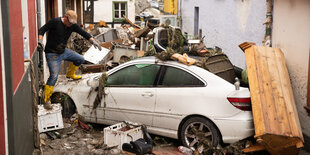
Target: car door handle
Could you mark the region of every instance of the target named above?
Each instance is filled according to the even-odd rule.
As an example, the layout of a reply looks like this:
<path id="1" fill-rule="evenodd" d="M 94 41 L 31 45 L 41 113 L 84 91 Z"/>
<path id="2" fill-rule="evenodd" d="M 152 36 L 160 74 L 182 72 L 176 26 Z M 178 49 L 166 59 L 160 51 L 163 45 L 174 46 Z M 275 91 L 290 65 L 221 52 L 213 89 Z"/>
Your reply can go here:
<path id="1" fill-rule="evenodd" d="M 150 97 L 154 96 L 154 94 L 150 92 L 147 92 L 140 94 L 144 97 Z"/>

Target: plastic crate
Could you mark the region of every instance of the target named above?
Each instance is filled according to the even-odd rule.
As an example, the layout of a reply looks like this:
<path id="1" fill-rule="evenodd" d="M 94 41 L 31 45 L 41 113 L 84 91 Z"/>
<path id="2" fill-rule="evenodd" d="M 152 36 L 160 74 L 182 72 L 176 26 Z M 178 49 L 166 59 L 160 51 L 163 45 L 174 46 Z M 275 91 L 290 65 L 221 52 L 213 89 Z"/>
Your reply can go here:
<path id="1" fill-rule="evenodd" d="M 118 149 L 122 149 L 122 144 L 125 143 L 129 143 L 130 141 L 134 141 L 140 138 L 143 138 L 143 132 L 140 125 L 139 127 L 138 124 L 136 124 L 129 122 L 123 122 L 104 128 L 104 145 L 105 143 L 108 147 L 117 146 L 118 146 Z"/>
<path id="2" fill-rule="evenodd" d="M 38 129 L 40 133 L 43 132 L 50 131 L 54 130 L 61 129 L 64 127 L 63 122 L 61 111 L 62 109 L 61 104 L 52 104 L 53 108 L 52 110 L 46 110 L 43 105 L 39 105 L 38 108 Z"/>

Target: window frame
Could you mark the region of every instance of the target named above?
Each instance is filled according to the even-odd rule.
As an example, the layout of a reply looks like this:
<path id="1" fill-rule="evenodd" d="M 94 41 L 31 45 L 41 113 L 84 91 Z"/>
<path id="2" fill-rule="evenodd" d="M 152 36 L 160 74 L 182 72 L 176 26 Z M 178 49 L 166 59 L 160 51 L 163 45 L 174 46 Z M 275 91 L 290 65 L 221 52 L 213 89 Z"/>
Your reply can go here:
<path id="1" fill-rule="evenodd" d="M 126 20 L 122 17 L 118 18 L 115 18 L 115 4 L 117 3 L 121 3 L 119 4 L 124 3 L 125 3 L 125 15 L 127 19 L 128 17 L 128 2 L 126 1 L 113 1 L 112 4 L 112 17 L 113 21 L 120 22 L 124 21 Z M 119 14 L 121 10 L 122 9 L 119 9 Z M 120 8 L 121 8 L 120 4 L 119 7 Z"/>
<path id="2" fill-rule="evenodd" d="M 94 1 L 90 0 L 83 0 L 83 22 L 86 23 L 93 23 L 94 21 Z M 89 21 L 86 21 L 86 15 L 89 14 L 90 14 L 90 18 Z M 86 4 L 89 4 L 87 7 Z"/>

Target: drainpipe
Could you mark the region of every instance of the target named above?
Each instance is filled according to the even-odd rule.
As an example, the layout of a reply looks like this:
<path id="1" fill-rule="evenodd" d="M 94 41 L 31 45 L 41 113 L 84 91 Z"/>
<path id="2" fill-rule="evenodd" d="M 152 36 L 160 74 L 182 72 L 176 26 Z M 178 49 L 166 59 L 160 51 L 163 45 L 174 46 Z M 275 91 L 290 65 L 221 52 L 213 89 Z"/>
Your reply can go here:
<path id="1" fill-rule="evenodd" d="M 4 78 L 4 82 L 3 86 L 5 90 L 3 90 L 3 103 L 6 104 L 7 112 L 7 122 L 8 144 L 8 148 L 9 154 L 15 154 L 14 151 L 15 150 L 14 146 L 14 130 L 13 105 L 13 91 L 12 72 L 11 43 L 10 25 L 9 6 L 9 1 L 7 0 L 1 0 L 2 25 L 3 31 L 3 46 L 4 52 L 3 50 L 3 55 L 1 55 L 2 59 L 2 70 L 4 70 L 4 74 L 6 74 L 2 77 Z"/>
<path id="2" fill-rule="evenodd" d="M 39 29 L 42 25 L 41 24 L 41 7 L 42 3 L 41 5 L 41 0 L 37 0 L 37 25 Z"/>
<path id="3" fill-rule="evenodd" d="M 303 108 L 305 108 L 307 112 L 309 117 L 310 117 L 310 48 L 309 50 L 309 55 L 308 70 L 308 79 L 307 94 L 307 105 Z"/>
<path id="4" fill-rule="evenodd" d="M 184 0 L 179 0 L 179 4 L 178 9 L 179 9 L 178 14 L 179 18 L 180 22 L 179 20 L 180 24 L 181 25 L 179 25 L 182 31 L 183 27 L 182 26 L 182 1 Z"/>
<path id="5" fill-rule="evenodd" d="M 264 23 L 266 28 L 265 29 L 265 35 L 263 43 L 266 46 L 271 47 L 272 45 L 271 40 L 272 24 L 272 16 L 273 4 L 273 0 L 266 0 L 266 18 Z"/>

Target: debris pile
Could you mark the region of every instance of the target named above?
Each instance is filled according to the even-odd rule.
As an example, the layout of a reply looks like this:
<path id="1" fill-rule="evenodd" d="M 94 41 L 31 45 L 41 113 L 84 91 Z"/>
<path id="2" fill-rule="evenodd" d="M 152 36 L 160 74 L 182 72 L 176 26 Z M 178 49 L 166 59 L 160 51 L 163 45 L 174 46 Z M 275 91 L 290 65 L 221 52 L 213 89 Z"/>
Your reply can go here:
<path id="1" fill-rule="evenodd" d="M 172 27 L 166 24 L 163 24 L 157 27 L 149 27 L 148 24 L 142 27 L 133 23 L 126 17 L 127 24 L 124 24 L 114 29 L 114 28 L 103 27 L 99 25 L 94 27 L 91 32 L 104 48 L 109 54 L 98 55 L 99 51 L 93 51 L 95 48 L 89 48 L 89 43 L 79 35 L 72 36 L 72 47 L 77 51 L 81 52 L 89 57 L 89 53 L 92 53 L 90 57 L 93 57 L 97 59 L 104 60 L 97 63 L 86 58 L 88 65 L 100 65 L 96 71 L 100 72 L 104 69 L 108 70 L 124 62 L 143 56 L 154 56 L 163 61 L 172 60 L 176 60 L 187 65 L 196 65 L 205 69 L 219 76 L 232 83 L 234 82 L 235 75 L 233 66 L 226 55 L 222 51 L 220 47 L 211 48 L 207 48 L 203 42 L 203 39 L 199 39 L 189 40 L 183 35 L 180 29 Z M 85 64 L 81 67 L 84 73 L 93 72 L 86 69 Z M 219 61 L 212 57 L 221 57 Z M 226 68 L 220 68 L 224 63 Z M 103 64 L 106 67 L 102 67 Z"/>
<path id="2" fill-rule="evenodd" d="M 223 61 L 228 61 L 227 68 L 222 68 L 222 72 L 227 72 L 232 73 L 231 70 L 233 67 L 228 58 L 219 47 L 211 48 L 206 47 L 203 41 L 203 37 L 192 37 L 188 40 L 188 35 L 183 35 L 180 29 L 169 25 L 168 21 L 161 23 L 159 19 L 165 17 L 161 12 L 159 4 L 163 1 L 153 0 L 137 0 L 135 4 L 135 9 L 136 18 L 134 23 L 127 18 L 125 16 L 123 24 L 114 28 L 110 28 L 103 20 L 96 24 L 89 24 L 89 26 L 84 28 L 97 40 L 107 53 L 101 55 L 99 56 L 95 54 L 99 52 L 91 48 L 91 44 L 81 36 L 77 34 L 72 35 L 70 44 L 71 48 L 79 53 L 86 55 L 90 57 L 103 60 L 94 62 L 86 58 L 86 63 L 81 66 L 83 73 L 98 72 L 110 69 L 124 62 L 143 56 L 155 56 L 161 60 L 176 60 L 187 65 L 197 65 L 218 75 L 223 73 L 215 72 L 210 68 L 217 65 L 209 65 L 210 63 L 209 58 L 214 56 L 221 55 L 224 57 Z M 227 81 L 234 82 L 232 79 L 236 76 L 231 73 L 232 78 L 226 79 Z M 90 68 L 85 65 L 92 65 Z"/>
<path id="3" fill-rule="evenodd" d="M 75 51 L 80 54 L 84 53 L 91 47 L 91 43 L 85 39 L 80 35 L 79 34 L 74 32 L 75 33 L 72 33 L 70 41 L 70 45 L 71 49 Z"/>
<path id="4" fill-rule="evenodd" d="M 198 150 L 195 152 L 199 151 L 197 152 L 208 155 L 211 154 L 209 155 L 217 154 L 215 155 L 225 154 L 229 155 L 230 154 L 237 154 L 239 155 L 246 154 L 242 152 L 242 150 L 251 146 L 255 143 L 255 140 L 252 138 L 250 139 L 241 140 L 232 144 L 219 148 L 218 148 L 211 146 L 205 146 L 203 150 L 201 152 Z"/>
<path id="5" fill-rule="evenodd" d="M 103 131 L 102 126 L 97 126 L 93 127 L 92 125 L 84 123 L 79 119 L 77 113 L 70 118 L 64 120 L 65 128 L 61 130 L 45 132 L 40 134 L 41 151 L 45 154 L 91 154 L 97 155 L 106 154 L 126 154 L 119 149 L 112 147 L 107 147 L 103 142 Z"/>
<path id="6" fill-rule="evenodd" d="M 100 155 L 104 154 L 115 155 L 124 155 L 131 154 L 126 151 L 123 151 L 116 146 L 114 147 L 108 147 L 104 142 L 104 136 L 103 129 L 105 126 L 93 124 L 87 124 L 82 121 L 83 119 L 76 114 L 75 114 L 70 118 L 64 118 L 64 129 L 53 131 L 45 132 L 40 134 L 41 153 L 46 154 L 89 154 Z M 241 151 L 245 148 L 252 146 L 255 140 L 253 138 L 249 138 L 226 146 L 216 148 L 205 143 L 202 150 L 193 150 L 194 154 L 245 154 Z M 153 137 L 152 136 L 153 146 L 154 144 L 152 153 L 159 154 L 166 151 L 167 152 L 178 154 L 177 145 L 178 147 L 178 142 L 173 139 L 157 136 Z"/>

